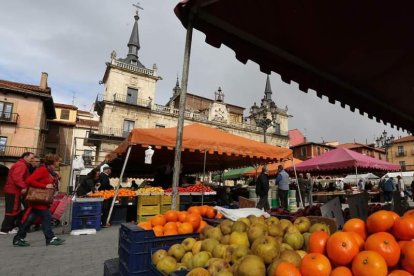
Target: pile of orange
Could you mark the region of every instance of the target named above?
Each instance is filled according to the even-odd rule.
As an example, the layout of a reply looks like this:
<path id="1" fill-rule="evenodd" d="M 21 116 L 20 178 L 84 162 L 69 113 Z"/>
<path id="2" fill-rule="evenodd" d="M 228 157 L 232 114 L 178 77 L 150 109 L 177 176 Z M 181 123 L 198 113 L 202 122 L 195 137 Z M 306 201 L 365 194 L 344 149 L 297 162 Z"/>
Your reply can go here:
<path id="1" fill-rule="evenodd" d="M 390 211 L 380 210 L 369 216 L 366 221 L 356 218 L 351 219 L 346 222 L 342 231 L 338 231 L 330 236 L 325 233 L 315 232 L 310 235 L 309 242 L 309 253 L 302 259 L 301 270 L 301 275 L 314 275 L 341 276 L 348 275 L 363 276 L 367 275 L 374 276 L 384 276 L 388 275 L 395 276 L 414 275 L 414 210 L 407 211 L 402 218 L 394 212 Z"/>
<path id="2" fill-rule="evenodd" d="M 92 197 L 100 197 L 106 199 L 113 197 L 114 197 L 115 190 L 106 190 L 102 191 L 98 191 L 87 196 Z M 129 189 L 125 188 L 120 188 L 118 192 L 118 197 L 123 197 L 136 196 L 135 192 Z"/>

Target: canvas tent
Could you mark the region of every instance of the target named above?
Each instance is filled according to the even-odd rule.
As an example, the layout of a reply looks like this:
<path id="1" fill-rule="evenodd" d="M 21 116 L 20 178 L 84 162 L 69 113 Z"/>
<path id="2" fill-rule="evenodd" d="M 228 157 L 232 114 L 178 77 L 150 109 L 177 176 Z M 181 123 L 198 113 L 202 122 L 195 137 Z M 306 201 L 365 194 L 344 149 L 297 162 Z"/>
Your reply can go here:
<path id="1" fill-rule="evenodd" d="M 331 172 L 363 170 L 380 171 L 396 171 L 400 170 L 400 166 L 391 163 L 358 153 L 354 151 L 344 148 L 337 148 L 321 155 L 308 160 L 304 161 L 296 166 L 296 170 L 300 172 L 310 172 L 314 171 L 323 172 Z"/>
<path id="2" fill-rule="evenodd" d="M 299 89 L 307 93 L 309 89 L 315 90 L 318 97 L 327 96 L 330 103 L 339 102 L 344 109 L 347 104 L 353 112 L 357 108 L 361 114 L 365 113 L 371 118 L 414 132 L 414 107 L 412 109 L 414 80 L 411 75 L 414 70 L 414 19 L 412 12 L 414 5 L 413 1 L 406 1 L 395 4 L 385 5 L 381 2 L 347 1 L 287 1 L 275 0 L 247 1 L 215 0 L 211 1 L 199 0 L 185 0 L 175 6 L 175 12 L 185 28 L 192 27 L 206 34 L 206 42 L 215 47 L 219 47 L 223 44 L 235 51 L 236 58 L 244 64 L 250 59 L 260 65 L 260 70 L 268 74 L 272 71 L 280 74 L 283 81 L 289 83 L 293 81 L 299 85 Z"/>
<path id="3" fill-rule="evenodd" d="M 361 179 L 365 181 L 377 181 L 381 178 L 376 175 L 372 173 L 368 173 L 364 174 L 356 174 L 358 175 L 353 174 L 347 175 L 343 180 L 344 183 L 355 184 Z"/>
<path id="4" fill-rule="evenodd" d="M 229 180 L 239 179 L 244 175 L 246 171 L 249 171 L 255 168 L 253 166 L 249 166 L 247 167 L 232 169 L 228 170 L 221 174 L 215 175 L 213 178 L 214 181 L 218 181 Z"/>
<path id="5" fill-rule="evenodd" d="M 277 162 L 269 164 L 266 165 L 268 171 L 268 175 L 276 175 L 277 171 L 279 165 L 283 165 L 285 169 L 286 168 L 293 167 L 293 163 L 296 165 L 302 163 L 300 162 L 304 162 L 302 160 L 295 158 L 294 157 L 292 162 L 292 160 L 288 160 L 280 162 Z M 262 166 L 260 166 L 257 168 L 257 172 L 255 168 L 245 172 L 244 175 L 247 176 L 254 176 L 259 175 L 262 171 Z"/>
<path id="6" fill-rule="evenodd" d="M 206 171 L 223 170 L 226 168 L 235 168 L 258 163 L 266 163 L 283 160 L 291 158 L 292 154 L 291 150 L 255 141 L 228 133 L 218 129 L 199 124 L 193 124 L 184 126 L 182 148 L 182 173 L 188 173 L 203 172 L 205 163 Z M 130 156 L 126 170 L 127 175 L 143 173 L 158 165 L 172 164 L 174 157 L 174 149 L 176 141 L 176 128 L 158 128 L 154 129 L 133 129 L 126 140 L 119 145 L 112 153 L 107 156 L 107 160 L 112 164 L 121 163 L 124 161 L 128 147 L 132 145 Z M 144 164 L 144 152 L 150 144 L 154 148 L 155 152 L 153 156 L 151 165 Z"/>

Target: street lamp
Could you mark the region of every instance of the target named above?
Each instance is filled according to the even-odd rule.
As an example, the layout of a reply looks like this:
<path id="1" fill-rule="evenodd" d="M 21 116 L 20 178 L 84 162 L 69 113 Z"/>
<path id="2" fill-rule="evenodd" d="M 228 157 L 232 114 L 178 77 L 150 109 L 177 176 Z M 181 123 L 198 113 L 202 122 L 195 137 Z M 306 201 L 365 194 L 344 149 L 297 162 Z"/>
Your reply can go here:
<path id="1" fill-rule="evenodd" d="M 382 134 L 378 137 L 376 139 L 377 147 L 379 147 L 384 148 L 387 160 L 388 162 L 388 152 L 387 152 L 389 147 L 391 146 L 394 141 L 395 138 L 392 134 L 389 138 L 387 135 L 389 134 L 384 130 Z"/>
<path id="2" fill-rule="evenodd" d="M 268 128 L 273 127 L 275 128 L 276 132 L 280 131 L 279 126 L 280 125 L 276 123 L 277 113 L 277 107 L 275 103 L 271 100 L 270 101 L 264 98 L 263 97 L 260 107 L 256 105 L 256 103 L 251 107 L 250 114 L 250 118 L 254 120 L 256 125 L 256 126 L 260 127 L 263 131 L 264 139 L 264 143 L 266 143 L 266 133 L 268 129 Z"/>

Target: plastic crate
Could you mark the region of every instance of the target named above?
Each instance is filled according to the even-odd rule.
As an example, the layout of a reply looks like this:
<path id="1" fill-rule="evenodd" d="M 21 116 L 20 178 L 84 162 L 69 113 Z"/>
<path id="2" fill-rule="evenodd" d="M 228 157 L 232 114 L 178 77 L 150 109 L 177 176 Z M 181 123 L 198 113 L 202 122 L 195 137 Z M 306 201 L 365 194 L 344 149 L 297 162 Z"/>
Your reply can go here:
<path id="1" fill-rule="evenodd" d="M 100 201 L 94 201 L 90 202 L 74 202 L 73 204 L 72 211 L 72 215 L 73 217 L 92 216 L 98 216 L 101 214 L 102 206 L 102 202 Z"/>
<path id="2" fill-rule="evenodd" d="M 96 229 L 98 232 L 101 228 L 101 216 L 85 216 L 83 217 L 73 217 L 72 220 L 72 225 L 71 229 L 73 230 L 82 229 Z"/>
<path id="3" fill-rule="evenodd" d="M 155 237 L 153 230 L 145 230 L 131 223 L 121 224 L 119 235 L 119 245 L 118 252 L 120 259 L 120 267 L 121 263 L 125 266 L 124 270 L 130 273 L 146 272 L 150 270 L 151 262 L 151 253 L 154 248 L 169 248 L 171 245 L 182 242 L 185 238 L 191 237 L 198 238 L 199 234 L 198 233 L 183 235 L 179 235 L 160 237 Z M 121 267 L 119 271 L 122 271 Z M 128 274 L 133 275 L 135 274 Z"/>
<path id="4" fill-rule="evenodd" d="M 158 195 L 142 195 L 138 196 L 138 204 L 139 206 L 154 205 L 160 205 L 161 197 Z"/>
<path id="5" fill-rule="evenodd" d="M 172 203 L 172 196 L 170 195 L 164 195 L 162 196 L 161 197 L 161 205 L 171 205 Z M 180 202 L 180 198 L 179 194 L 176 198 L 176 203 L 178 206 Z"/>
<path id="6" fill-rule="evenodd" d="M 110 259 L 105 261 L 104 264 L 104 276 L 118 276 L 120 275 L 119 268 L 119 258 L 113 258 L 115 259 Z"/>
<path id="7" fill-rule="evenodd" d="M 139 215 L 155 215 L 160 214 L 160 205 L 156 205 L 154 206 L 138 206 L 137 213 Z"/>
<path id="8" fill-rule="evenodd" d="M 145 270 L 133 271 L 127 267 L 129 266 L 124 262 L 120 260 L 119 263 L 119 271 L 121 276 L 152 276 L 154 275 L 150 269 Z"/>
<path id="9" fill-rule="evenodd" d="M 145 216 L 139 215 L 137 215 L 137 221 L 138 223 L 147 221 L 154 216 L 152 215 Z"/>

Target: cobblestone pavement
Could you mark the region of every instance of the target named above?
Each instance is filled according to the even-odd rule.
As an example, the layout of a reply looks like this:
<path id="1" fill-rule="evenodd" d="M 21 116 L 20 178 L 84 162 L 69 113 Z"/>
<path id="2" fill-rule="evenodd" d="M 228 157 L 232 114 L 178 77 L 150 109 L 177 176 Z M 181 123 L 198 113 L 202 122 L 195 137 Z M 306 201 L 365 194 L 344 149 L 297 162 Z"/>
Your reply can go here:
<path id="1" fill-rule="evenodd" d="M 0 235 L 0 276 L 13 275 L 59 276 L 72 275 L 103 275 L 104 261 L 118 256 L 118 236 L 119 226 L 113 226 L 97 232 L 95 235 L 90 235 L 74 236 L 67 234 L 63 235 L 59 235 L 59 227 L 53 228 L 57 236 L 66 240 L 63 246 L 46 246 L 44 237 L 41 230 L 36 232 L 28 233 L 26 240 L 31 243 L 31 247 L 13 247 L 12 242 L 13 235 Z M 4 217 L 4 198 L 0 198 L 0 220 L 2 221 Z"/>

